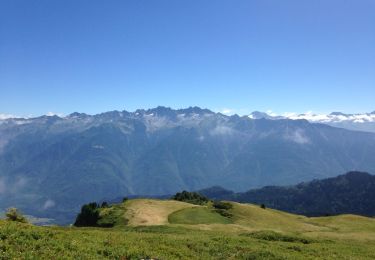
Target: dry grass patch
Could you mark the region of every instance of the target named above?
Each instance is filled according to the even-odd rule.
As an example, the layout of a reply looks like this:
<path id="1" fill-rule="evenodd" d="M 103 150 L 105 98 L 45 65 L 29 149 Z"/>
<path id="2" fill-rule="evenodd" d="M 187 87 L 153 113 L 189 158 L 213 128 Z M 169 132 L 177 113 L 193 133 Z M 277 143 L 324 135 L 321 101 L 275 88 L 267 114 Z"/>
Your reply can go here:
<path id="1" fill-rule="evenodd" d="M 126 207 L 125 218 L 128 219 L 128 225 L 133 226 L 163 225 L 168 224 L 168 216 L 173 212 L 187 208 L 198 207 L 188 203 L 177 201 L 171 200 L 137 199 L 126 202 Z"/>

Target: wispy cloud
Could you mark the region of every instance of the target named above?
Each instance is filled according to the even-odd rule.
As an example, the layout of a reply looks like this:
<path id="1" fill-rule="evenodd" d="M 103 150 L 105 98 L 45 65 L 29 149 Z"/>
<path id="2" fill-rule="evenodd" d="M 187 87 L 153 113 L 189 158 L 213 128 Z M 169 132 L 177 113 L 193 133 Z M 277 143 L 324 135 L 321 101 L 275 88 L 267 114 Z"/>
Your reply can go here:
<path id="1" fill-rule="evenodd" d="M 224 108 L 220 110 L 220 114 L 221 113 L 225 115 L 231 115 L 235 114 L 235 110 L 233 109 L 228 108 Z"/>
<path id="2" fill-rule="evenodd" d="M 231 128 L 227 126 L 220 125 L 216 127 L 210 131 L 210 134 L 213 135 L 232 135 L 234 133 L 234 129 Z"/>
<path id="3" fill-rule="evenodd" d="M 6 114 L 0 113 L 0 120 L 3 120 L 11 118 L 19 118 L 17 116 L 10 114 Z"/>
<path id="4" fill-rule="evenodd" d="M 266 113 L 271 116 L 275 117 L 279 115 L 275 113 L 271 110 L 267 110 Z"/>
<path id="5" fill-rule="evenodd" d="M 285 135 L 285 139 L 289 140 L 298 144 L 307 144 L 311 143 L 310 139 L 308 138 L 302 129 L 299 129 L 289 132 Z"/>
<path id="6" fill-rule="evenodd" d="M 43 207 L 44 210 L 54 207 L 56 204 L 53 200 L 49 199 L 47 199 L 44 204 Z"/>
<path id="7" fill-rule="evenodd" d="M 46 116 L 55 116 L 62 117 L 65 115 L 62 113 L 48 112 L 47 111 Z"/>

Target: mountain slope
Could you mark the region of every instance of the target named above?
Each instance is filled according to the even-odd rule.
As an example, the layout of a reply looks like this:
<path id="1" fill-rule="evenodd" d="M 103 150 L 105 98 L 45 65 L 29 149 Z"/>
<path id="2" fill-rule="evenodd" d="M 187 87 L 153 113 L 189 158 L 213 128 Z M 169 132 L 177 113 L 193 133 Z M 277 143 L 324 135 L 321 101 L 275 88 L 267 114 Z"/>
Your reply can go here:
<path id="1" fill-rule="evenodd" d="M 351 172 L 337 177 L 303 183 L 293 186 L 282 187 L 270 186 L 259 189 L 250 190 L 243 193 L 234 193 L 217 187 L 200 191 L 200 193 L 212 198 L 232 200 L 236 201 L 263 204 L 269 207 L 299 214 L 310 216 L 317 216 L 347 214 L 355 214 L 367 216 L 375 216 L 375 205 L 373 202 L 375 199 L 375 176 L 361 172 Z"/>

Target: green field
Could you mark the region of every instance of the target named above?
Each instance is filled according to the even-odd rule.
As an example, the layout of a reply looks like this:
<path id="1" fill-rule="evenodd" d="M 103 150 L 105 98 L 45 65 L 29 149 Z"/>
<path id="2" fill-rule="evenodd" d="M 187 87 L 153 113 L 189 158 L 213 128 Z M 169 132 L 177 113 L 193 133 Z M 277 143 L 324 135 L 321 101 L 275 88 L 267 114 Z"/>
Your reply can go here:
<path id="1" fill-rule="evenodd" d="M 232 203 L 231 216 L 227 218 L 214 211 L 210 205 L 198 206 L 178 201 L 147 200 L 137 199 L 105 209 L 101 212 L 103 221 L 116 223 L 114 228 L 42 227 L 0 220 L 0 259 L 139 259 L 146 258 L 169 259 L 375 259 L 375 219 L 349 215 L 318 218 L 309 218 L 270 209 L 262 209 L 258 206 L 245 204 Z"/>

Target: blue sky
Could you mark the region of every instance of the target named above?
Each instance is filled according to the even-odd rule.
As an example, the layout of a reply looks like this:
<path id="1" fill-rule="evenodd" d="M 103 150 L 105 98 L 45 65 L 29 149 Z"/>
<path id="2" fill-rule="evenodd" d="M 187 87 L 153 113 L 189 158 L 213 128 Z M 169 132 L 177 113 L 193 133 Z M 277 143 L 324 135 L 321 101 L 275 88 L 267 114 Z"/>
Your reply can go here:
<path id="1" fill-rule="evenodd" d="M 37 115 L 53 112 L 67 114 L 76 111 L 92 114 L 112 110 L 132 110 L 160 105 L 178 108 L 196 105 L 218 111 L 226 108 L 242 114 L 255 110 L 272 110 L 278 113 L 314 111 L 319 112 L 341 111 L 346 112 L 369 112 L 375 110 L 375 0 L 348 1 L 342 0 L 281 1 L 277 0 L 168 0 L 97 1 L 93 0 L 23 0 L 1 0 L 0 5 L 0 113 L 20 115 Z"/>

